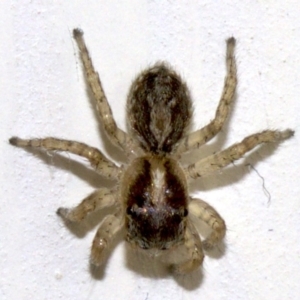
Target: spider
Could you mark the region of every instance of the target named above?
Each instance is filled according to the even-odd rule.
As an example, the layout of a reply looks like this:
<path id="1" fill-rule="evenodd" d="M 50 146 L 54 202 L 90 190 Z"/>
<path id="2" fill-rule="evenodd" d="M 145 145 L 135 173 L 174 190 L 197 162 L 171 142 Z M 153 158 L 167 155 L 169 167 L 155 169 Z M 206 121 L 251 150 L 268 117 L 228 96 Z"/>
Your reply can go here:
<path id="1" fill-rule="evenodd" d="M 234 54 L 235 40 L 232 36 L 227 41 L 226 59 L 227 71 L 223 90 L 214 119 L 207 125 L 193 133 L 188 133 L 192 115 L 192 102 L 188 88 L 179 75 L 166 62 L 159 62 L 139 74 L 133 82 L 127 100 L 127 117 L 130 130 L 128 134 L 117 127 L 98 75 L 94 68 L 83 37 L 83 31 L 74 28 L 73 35 L 79 49 L 87 81 L 92 91 L 101 122 L 110 141 L 122 149 L 127 156 L 127 163 L 120 166 L 111 161 L 99 150 L 80 142 L 49 137 L 42 139 L 23 139 L 13 136 L 9 141 L 13 146 L 24 147 L 41 148 L 45 150 L 69 152 L 87 158 L 95 171 L 108 178 L 118 182 L 113 189 L 101 188 L 85 198 L 75 209 L 60 208 L 56 211 L 65 221 L 80 222 L 91 213 L 106 206 L 114 207 L 113 213 L 107 215 L 101 223 L 93 240 L 90 259 L 92 264 L 99 266 L 105 262 L 110 251 L 112 241 L 121 228 L 125 227 L 127 242 L 134 248 L 159 257 L 179 251 L 183 254 L 170 264 L 174 272 L 184 274 L 196 270 L 203 262 L 204 252 L 213 248 L 224 238 L 226 230 L 225 222 L 213 207 L 202 200 L 191 197 L 188 190 L 188 183 L 197 178 L 207 176 L 239 159 L 246 153 L 260 144 L 270 142 L 279 142 L 291 137 L 294 132 L 289 129 L 283 131 L 267 130 L 246 137 L 242 141 L 187 166 L 180 163 L 181 154 L 198 148 L 213 138 L 222 128 L 232 104 L 237 83 L 236 66 Z M 203 220 L 211 229 L 210 233 L 202 242 L 193 220 Z"/>

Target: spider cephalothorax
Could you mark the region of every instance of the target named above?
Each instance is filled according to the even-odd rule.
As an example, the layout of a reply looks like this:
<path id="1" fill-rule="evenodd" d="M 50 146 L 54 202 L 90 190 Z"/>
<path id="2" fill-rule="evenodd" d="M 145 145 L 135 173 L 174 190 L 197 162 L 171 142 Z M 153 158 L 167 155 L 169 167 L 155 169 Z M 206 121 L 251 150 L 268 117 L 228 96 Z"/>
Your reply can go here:
<path id="1" fill-rule="evenodd" d="M 155 156 L 136 158 L 124 174 L 123 189 L 121 195 L 124 195 L 124 202 L 126 209 L 126 214 L 127 240 L 138 245 L 144 249 L 156 248 L 162 250 L 168 249 L 172 246 L 179 244 L 183 242 L 186 225 L 187 208 L 189 199 L 187 192 L 187 185 L 183 171 L 176 161 L 170 158 Z"/>
<path id="2" fill-rule="evenodd" d="M 272 142 L 279 142 L 292 136 L 294 131 L 288 129 L 284 131 L 268 130 L 248 136 L 242 141 L 187 166 L 182 165 L 178 160 L 183 153 L 200 147 L 213 138 L 221 129 L 228 115 L 232 103 L 237 81 L 234 54 L 235 38 L 227 39 L 227 74 L 222 95 L 214 118 L 209 124 L 194 132 L 188 133 L 192 115 L 190 95 L 186 85 L 168 64 L 158 63 L 142 72 L 133 83 L 129 93 L 127 104 L 127 112 L 130 134 L 118 128 L 114 120 L 97 72 L 95 71 L 83 38 L 82 30 L 74 29 L 74 37 L 78 46 L 88 82 L 95 98 L 98 112 L 105 131 L 112 142 L 123 150 L 128 159 L 126 164 L 118 166 L 103 155 L 102 151 L 79 142 L 64 140 L 50 137 L 42 139 L 21 139 L 15 136 L 9 140 L 12 145 L 23 147 L 34 147 L 49 150 L 66 151 L 87 158 L 93 168 L 103 176 L 119 181 L 113 189 L 100 188 L 86 198 L 74 209 L 59 208 L 57 213 L 67 221 L 78 222 L 85 218 L 89 213 L 106 206 L 114 206 L 114 212 L 105 217 L 96 233 L 91 250 L 91 262 L 96 265 L 101 265 L 105 260 L 116 233 L 124 226 L 127 232 L 127 240 L 132 246 L 140 248 L 149 253 L 164 253 L 178 250 L 181 256 L 170 262 L 175 272 L 188 273 L 198 268 L 202 263 L 204 257 L 203 250 L 209 250 L 216 245 L 224 238 L 226 230 L 225 222 L 213 207 L 202 200 L 189 197 L 188 182 L 198 177 L 206 176 L 230 164 L 261 143 Z M 193 222 L 196 218 L 203 221 L 211 228 L 211 232 L 202 243 Z M 185 251 L 179 251 L 181 247 Z"/>

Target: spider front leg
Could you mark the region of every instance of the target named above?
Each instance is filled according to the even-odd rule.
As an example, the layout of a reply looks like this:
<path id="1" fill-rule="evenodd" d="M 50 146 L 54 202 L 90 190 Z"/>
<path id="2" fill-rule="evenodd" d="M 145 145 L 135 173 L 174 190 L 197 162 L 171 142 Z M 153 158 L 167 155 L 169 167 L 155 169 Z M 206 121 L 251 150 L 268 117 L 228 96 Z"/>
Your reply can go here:
<path id="1" fill-rule="evenodd" d="M 101 188 L 90 195 L 83 200 L 79 205 L 72 209 L 64 208 L 60 208 L 56 211 L 60 216 L 66 220 L 73 222 L 79 222 L 83 220 L 87 215 L 102 208 L 115 205 L 117 202 L 117 198 L 116 191 L 110 190 L 106 188 Z"/>
<path id="2" fill-rule="evenodd" d="M 189 206 L 189 210 L 192 215 L 198 219 L 205 222 L 212 230 L 212 232 L 203 242 L 203 248 L 206 250 L 210 250 L 216 245 L 224 238 L 226 231 L 226 226 L 224 221 L 214 208 L 204 201 L 199 199 L 192 198 Z"/>
<path id="3" fill-rule="evenodd" d="M 137 145 L 131 137 L 125 132 L 119 128 L 117 126 L 112 113 L 110 106 L 108 102 L 105 94 L 100 80 L 99 75 L 95 70 L 87 48 L 83 36 L 83 31 L 79 29 L 73 29 L 73 35 L 76 42 L 80 51 L 80 54 L 84 69 L 86 74 L 86 78 L 96 101 L 97 110 L 100 116 L 100 119 L 104 127 L 105 132 L 112 143 L 118 146 L 125 151 L 128 157 L 133 154 L 131 153 L 141 151 Z"/>
<path id="4" fill-rule="evenodd" d="M 185 257 L 181 261 L 181 263 L 172 265 L 172 268 L 175 273 L 182 274 L 186 274 L 194 271 L 199 268 L 203 261 L 204 257 L 200 237 L 195 227 L 189 219 L 187 225 L 187 226 L 184 238 L 184 244 L 179 247 L 183 247 Z"/>
<path id="5" fill-rule="evenodd" d="M 288 129 L 284 131 L 279 131 L 267 130 L 260 133 L 254 134 L 245 138 L 242 142 L 235 144 L 228 148 L 222 151 L 201 160 L 195 163 L 191 164 L 187 167 L 185 169 L 188 179 L 194 179 L 198 177 L 203 177 L 208 175 L 215 171 L 219 170 L 224 167 L 228 165 L 234 161 L 240 159 L 244 154 L 260 144 L 270 142 L 279 142 L 289 138 L 294 135 L 294 131 Z"/>
<path id="6" fill-rule="evenodd" d="M 68 140 L 64 140 L 50 137 L 42 139 L 22 139 L 17 137 L 13 137 L 9 139 L 10 144 L 20 147 L 41 148 L 44 150 L 59 151 L 64 151 L 78 155 L 87 158 L 94 169 L 102 175 L 108 178 L 118 179 L 122 171 L 119 167 L 109 160 L 97 149 L 89 146 L 83 143 Z"/>
<path id="7" fill-rule="evenodd" d="M 227 73 L 224 84 L 223 91 L 214 119 L 207 125 L 201 129 L 194 132 L 185 137 L 180 144 L 177 150 L 178 154 L 198 148 L 210 140 L 221 130 L 226 119 L 228 115 L 232 104 L 237 83 L 236 64 L 234 55 L 235 39 L 232 37 L 227 40 L 227 48 L 226 59 Z"/>
<path id="8" fill-rule="evenodd" d="M 110 249 L 112 242 L 116 235 L 119 231 L 124 225 L 124 219 L 121 212 L 120 208 L 117 213 L 105 217 L 98 230 L 93 241 L 90 260 L 92 264 L 96 266 L 100 266 L 106 259 Z"/>

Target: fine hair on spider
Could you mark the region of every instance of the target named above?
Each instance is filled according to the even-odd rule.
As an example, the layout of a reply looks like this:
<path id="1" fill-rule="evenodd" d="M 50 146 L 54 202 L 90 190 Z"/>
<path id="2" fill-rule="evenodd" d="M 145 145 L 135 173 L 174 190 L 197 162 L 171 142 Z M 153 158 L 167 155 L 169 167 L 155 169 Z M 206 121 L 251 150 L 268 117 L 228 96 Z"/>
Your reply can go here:
<path id="1" fill-rule="evenodd" d="M 132 247 L 161 258 L 166 253 L 184 253 L 172 261 L 168 263 L 175 273 L 185 274 L 197 270 L 204 260 L 204 251 L 209 251 L 224 239 L 226 231 L 225 222 L 214 208 L 202 200 L 189 196 L 188 184 L 194 179 L 207 176 L 241 158 L 249 151 L 263 143 L 280 142 L 293 136 L 293 131 L 289 129 L 283 131 L 275 130 L 266 130 L 250 135 L 239 142 L 223 150 L 185 166 L 179 160 L 180 154 L 199 148 L 217 135 L 226 120 L 233 102 L 237 81 L 236 64 L 234 55 L 235 39 L 232 37 L 227 40 L 226 64 L 227 70 L 222 94 L 214 118 L 204 127 L 191 133 L 188 130 L 192 117 L 192 102 L 188 88 L 181 78 L 167 63 L 159 62 L 140 73 L 132 83 L 127 100 L 127 118 L 130 129 L 128 133 L 118 128 L 107 100 L 98 74 L 95 70 L 83 37 L 83 31 L 74 28 L 73 35 L 78 46 L 87 81 L 93 94 L 102 125 L 111 143 L 123 150 L 127 158 L 127 163 L 119 166 L 106 157 L 100 150 L 80 142 L 49 137 L 41 139 L 22 139 L 14 136 L 9 140 L 10 144 L 20 147 L 40 148 L 47 151 L 63 151 L 81 156 L 87 159 L 94 170 L 104 176 L 117 182 L 113 189 L 99 188 L 74 208 L 59 208 L 57 212 L 66 221 L 79 222 L 92 212 L 111 205 L 114 211 L 103 219 L 97 231 L 92 244 L 90 260 L 96 266 L 103 264 L 109 254 L 113 240 L 121 228 L 125 227 L 126 240 Z M 212 229 L 209 235 L 202 241 L 192 220 L 200 219 Z"/>

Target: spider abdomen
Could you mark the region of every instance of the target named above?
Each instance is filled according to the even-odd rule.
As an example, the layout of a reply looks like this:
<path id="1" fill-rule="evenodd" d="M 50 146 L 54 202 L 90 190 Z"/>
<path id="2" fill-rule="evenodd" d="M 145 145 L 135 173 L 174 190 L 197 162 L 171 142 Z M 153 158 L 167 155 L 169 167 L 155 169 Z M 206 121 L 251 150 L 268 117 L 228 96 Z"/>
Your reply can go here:
<path id="1" fill-rule="evenodd" d="M 130 125 L 137 137 L 142 148 L 148 152 L 159 154 L 172 152 L 175 146 L 183 136 L 190 123 L 192 112 L 192 105 L 189 92 L 187 87 L 178 74 L 175 73 L 169 66 L 164 63 L 157 63 L 152 67 L 141 73 L 132 84 L 128 99 L 128 117 Z"/>

